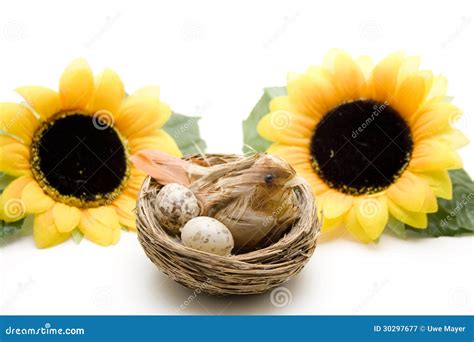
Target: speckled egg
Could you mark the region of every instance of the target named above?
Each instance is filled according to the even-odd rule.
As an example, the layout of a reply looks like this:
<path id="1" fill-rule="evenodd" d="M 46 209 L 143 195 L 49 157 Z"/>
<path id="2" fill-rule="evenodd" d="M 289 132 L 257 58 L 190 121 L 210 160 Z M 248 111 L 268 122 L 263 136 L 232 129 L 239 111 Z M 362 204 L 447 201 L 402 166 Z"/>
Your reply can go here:
<path id="1" fill-rule="evenodd" d="M 183 244 L 188 247 L 213 254 L 224 256 L 230 255 L 231 252 L 234 246 L 234 241 L 230 230 L 223 224 L 219 221 L 210 217 L 201 216 L 192 219 L 185 224 L 183 228 L 181 228 L 181 239 Z"/>
<path id="2" fill-rule="evenodd" d="M 179 235 L 179 229 L 183 227 L 189 220 L 199 215 L 200 210 L 197 199 L 191 190 L 184 186 L 176 183 L 172 183 L 164 186 L 157 195 L 156 202 L 156 214 L 160 224 L 172 234 Z"/>

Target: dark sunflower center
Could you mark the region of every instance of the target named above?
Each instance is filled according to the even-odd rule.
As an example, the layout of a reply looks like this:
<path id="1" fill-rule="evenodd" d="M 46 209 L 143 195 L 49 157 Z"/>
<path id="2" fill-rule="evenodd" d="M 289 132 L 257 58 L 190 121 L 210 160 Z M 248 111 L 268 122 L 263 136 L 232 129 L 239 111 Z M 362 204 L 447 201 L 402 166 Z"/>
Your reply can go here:
<path id="1" fill-rule="evenodd" d="M 114 128 L 100 122 L 94 117 L 78 113 L 60 115 L 44 125 L 36 134 L 32 146 L 32 163 L 35 176 L 47 193 L 57 200 L 76 206 L 88 207 L 99 206 L 109 202 L 118 196 L 128 175 L 127 152 L 121 139 Z"/>
<path id="2" fill-rule="evenodd" d="M 413 143 L 410 130 L 401 115 L 387 104 L 368 100 L 359 100 L 339 106 L 327 113 L 316 127 L 311 142 L 311 153 L 314 168 L 319 175 L 329 186 L 347 194 L 356 195 L 374 193 L 386 188 L 396 180 L 407 166 L 412 153 Z"/>

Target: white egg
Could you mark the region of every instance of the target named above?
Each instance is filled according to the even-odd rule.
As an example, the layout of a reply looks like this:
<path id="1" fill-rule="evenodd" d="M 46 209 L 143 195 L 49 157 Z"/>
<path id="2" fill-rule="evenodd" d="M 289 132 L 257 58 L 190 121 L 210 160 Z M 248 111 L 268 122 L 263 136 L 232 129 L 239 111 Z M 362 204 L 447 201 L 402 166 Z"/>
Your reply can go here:
<path id="1" fill-rule="evenodd" d="M 172 183 L 164 186 L 157 195 L 155 211 L 160 224 L 172 234 L 179 234 L 179 229 L 183 227 L 189 220 L 199 215 L 200 210 L 197 199 L 191 190 L 184 186 L 176 183 Z"/>
<path id="2" fill-rule="evenodd" d="M 234 246 L 234 241 L 230 230 L 223 224 L 219 221 L 210 217 L 201 216 L 192 219 L 185 224 L 183 228 L 181 228 L 181 239 L 183 244 L 188 247 L 213 254 L 224 256 L 230 255 L 231 252 Z"/>

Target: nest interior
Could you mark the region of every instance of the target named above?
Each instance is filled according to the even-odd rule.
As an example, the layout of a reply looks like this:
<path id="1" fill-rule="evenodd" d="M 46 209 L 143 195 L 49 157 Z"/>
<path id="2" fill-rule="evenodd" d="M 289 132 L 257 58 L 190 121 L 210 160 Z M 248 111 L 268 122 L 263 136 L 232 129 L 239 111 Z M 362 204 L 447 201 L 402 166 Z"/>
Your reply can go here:
<path id="1" fill-rule="evenodd" d="M 168 235 L 165 229 L 161 227 L 153 211 L 153 203 L 160 189 L 160 185 L 148 176 L 142 186 L 137 205 L 137 220 L 138 238 L 147 256 L 158 268 L 172 279 L 188 288 L 195 289 L 214 295 L 242 295 L 263 293 L 285 282 L 301 271 L 315 250 L 320 229 L 314 197 L 310 187 L 306 182 L 294 188 L 300 209 L 300 216 L 282 238 L 267 247 L 246 253 L 228 256 L 218 256 L 186 247 L 175 237 Z M 201 165 L 213 165 L 234 161 L 241 157 L 233 155 L 188 156 L 188 160 Z"/>

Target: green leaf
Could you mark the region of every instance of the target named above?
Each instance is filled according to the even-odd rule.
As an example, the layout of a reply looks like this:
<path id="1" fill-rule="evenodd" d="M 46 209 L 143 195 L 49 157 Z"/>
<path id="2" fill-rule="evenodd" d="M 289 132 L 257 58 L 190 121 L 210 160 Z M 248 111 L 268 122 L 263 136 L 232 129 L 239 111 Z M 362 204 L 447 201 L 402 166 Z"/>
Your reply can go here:
<path id="1" fill-rule="evenodd" d="M 73 240 L 76 244 L 79 244 L 82 240 L 84 236 L 80 230 L 76 228 L 71 232 L 71 236 Z"/>
<path id="2" fill-rule="evenodd" d="M 406 239 L 406 231 L 405 224 L 397 220 L 393 217 L 389 215 L 389 220 L 387 224 L 388 227 L 393 234 L 399 238 L 404 239 Z"/>
<path id="3" fill-rule="evenodd" d="M 468 233 L 474 233 L 474 183 L 469 176 L 463 169 L 449 171 L 453 186 L 453 196 L 452 200 L 438 199 L 438 211 L 428 215 L 428 225 L 427 229 L 418 229 L 408 226 L 406 227 L 410 230 L 424 236 L 453 236 Z"/>
<path id="4" fill-rule="evenodd" d="M 243 135 L 244 143 L 243 152 L 246 153 L 254 151 L 263 152 L 271 145 L 271 142 L 263 138 L 258 134 L 257 129 L 258 123 L 263 116 L 269 113 L 269 104 L 272 99 L 277 97 L 287 95 L 286 87 L 273 87 L 271 88 L 265 88 L 262 96 L 253 109 L 248 118 L 243 123 Z"/>
<path id="5" fill-rule="evenodd" d="M 171 135 L 184 155 L 197 154 L 205 151 L 206 147 L 205 141 L 201 138 L 198 123 L 201 117 L 191 117 L 176 113 L 173 112 L 172 115 L 163 128 L 167 133 Z"/>
<path id="6" fill-rule="evenodd" d="M 30 215 L 25 218 L 24 217 L 23 223 L 21 227 L 22 233 L 21 231 L 22 236 L 31 235 L 32 233 L 34 221 L 34 215 Z"/>
<path id="7" fill-rule="evenodd" d="M 33 216 L 27 216 L 26 218 L 13 222 L 6 222 L 0 219 L 0 246 L 3 246 L 19 239 L 20 238 L 31 234 L 33 226 Z"/>
<path id="8" fill-rule="evenodd" d="M 0 221 L 0 238 L 3 238 L 18 234 L 20 232 L 24 219 L 19 220 L 14 222 L 10 222 Z"/>
<path id="9" fill-rule="evenodd" d="M 8 184 L 16 178 L 16 177 L 11 176 L 4 173 L 0 172 L 0 193 L 5 189 Z"/>

